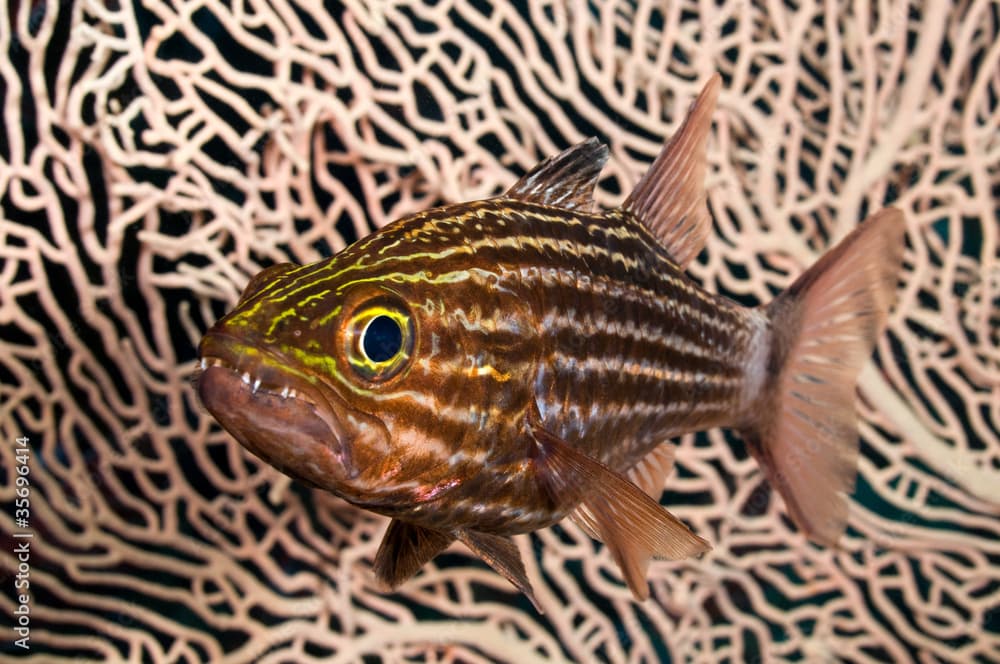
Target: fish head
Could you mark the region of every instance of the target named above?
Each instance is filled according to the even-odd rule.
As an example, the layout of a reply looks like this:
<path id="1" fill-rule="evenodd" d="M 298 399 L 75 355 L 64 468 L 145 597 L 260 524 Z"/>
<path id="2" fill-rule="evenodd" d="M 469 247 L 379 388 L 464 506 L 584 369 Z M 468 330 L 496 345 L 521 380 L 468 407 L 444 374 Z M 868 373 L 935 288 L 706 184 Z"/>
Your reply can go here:
<path id="1" fill-rule="evenodd" d="M 334 493 L 358 505 L 396 517 L 462 484 L 481 470 L 471 459 L 480 458 L 469 446 L 504 440 L 505 410 L 518 383 L 522 402 L 528 401 L 529 379 L 513 380 L 497 358 L 506 357 L 512 333 L 490 336 L 482 301 L 499 304 L 471 287 L 459 262 L 441 280 L 433 265 L 418 270 L 388 269 L 379 258 L 379 247 L 392 246 L 406 235 L 404 227 L 345 250 L 330 259 L 302 267 L 286 264 L 270 267 L 250 281 L 236 307 L 209 330 L 200 344 L 201 371 L 197 390 L 206 409 L 248 450 L 293 478 Z M 489 338 L 505 339 L 491 351 Z"/>
<path id="2" fill-rule="evenodd" d="M 219 320 L 204 336 L 199 347 L 201 371 L 196 381 L 200 400 L 217 421 L 251 452 L 295 479 L 348 496 L 355 493 L 366 457 L 386 449 L 388 434 L 379 420 L 352 406 L 341 397 L 337 377 L 343 368 L 338 360 L 349 350 L 340 346 L 358 341 L 344 338 L 357 329 L 342 325 L 341 316 L 328 308 L 303 306 L 303 298 L 286 290 L 298 281 L 291 276 L 298 266 L 283 263 L 263 270 L 248 283 L 235 309 Z M 382 366 L 372 368 L 386 375 L 390 372 Z"/>

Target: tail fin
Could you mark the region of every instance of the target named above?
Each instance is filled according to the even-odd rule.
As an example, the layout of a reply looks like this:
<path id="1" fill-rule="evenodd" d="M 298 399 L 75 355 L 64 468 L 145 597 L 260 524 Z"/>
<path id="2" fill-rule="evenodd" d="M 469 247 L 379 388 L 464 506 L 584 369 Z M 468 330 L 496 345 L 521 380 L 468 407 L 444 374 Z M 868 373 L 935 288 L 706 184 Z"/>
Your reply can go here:
<path id="1" fill-rule="evenodd" d="M 846 526 L 848 507 L 847 496 L 854 488 L 858 451 L 858 438 L 855 408 L 855 386 L 860 369 L 869 358 L 893 301 L 902 260 L 905 228 L 901 211 L 890 208 L 873 215 L 824 256 L 766 308 L 773 332 L 768 362 L 769 385 L 755 408 L 754 422 L 743 431 L 744 437 L 772 485 L 779 490 L 796 525 L 814 541 L 834 547 Z"/>

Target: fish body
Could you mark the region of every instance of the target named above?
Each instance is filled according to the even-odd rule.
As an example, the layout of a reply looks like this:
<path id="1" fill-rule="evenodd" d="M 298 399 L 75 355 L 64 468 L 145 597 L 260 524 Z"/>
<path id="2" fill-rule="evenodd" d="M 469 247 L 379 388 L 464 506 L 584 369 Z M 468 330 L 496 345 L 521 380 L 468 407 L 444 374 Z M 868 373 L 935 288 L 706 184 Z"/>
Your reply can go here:
<path id="1" fill-rule="evenodd" d="M 511 535 L 542 529 L 570 516 L 608 545 L 635 597 L 649 595 L 644 578 L 649 557 L 682 558 L 708 551 L 708 545 L 656 502 L 673 461 L 671 437 L 722 425 L 738 429 L 783 496 L 795 521 L 817 541 L 832 544 L 843 530 L 858 448 L 853 406 L 855 376 L 868 356 L 892 299 L 902 246 L 902 215 L 890 209 L 862 225 L 768 307 L 750 309 L 703 290 L 683 270 L 702 248 L 710 226 L 703 188 L 706 140 L 719 83 L 716 76 L 705 88 L 682 127 L 620 209 L 595 212 L 592 195 L 608 150 L 591 139 L 541 163 L 501 197 L 428 210 L 394 222 L 329 259 L 305 266 L 274 265 L 252 279 L 236 308 L 215 324 L 202 341 L 199 395 L 208 409 L 245 447 L 292 477 L 392 519 L 374 564 L 377 577 L 391 588 L 458 538 L 534 599 Z"/>

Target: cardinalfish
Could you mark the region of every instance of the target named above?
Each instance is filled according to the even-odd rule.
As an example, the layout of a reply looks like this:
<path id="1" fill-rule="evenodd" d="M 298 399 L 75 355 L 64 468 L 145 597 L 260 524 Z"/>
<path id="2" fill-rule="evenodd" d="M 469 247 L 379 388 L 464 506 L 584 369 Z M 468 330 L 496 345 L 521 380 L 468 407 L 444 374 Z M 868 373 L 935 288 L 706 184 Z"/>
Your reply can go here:
<path id="1" fill-rule="evenodd" d="M 721 80 L 715 75 L 694 102 L 683 124 L 620 208 L 596 212 L 593 193 L 609 149 L 592 138 L 540 163 L 499 197 L 433 209 L 400 219 L 319 263 L 270 266 L 251 279 L 235 309 L 216 323 L 201 341 L 198 392 L 209 412 L 247 449 L 288 476 L 392 519 L 373 561 L 374 574 L 384 587 L 395 588 L 457 539 L 537 603 L 512 536 L 547 527 L 569 517 L 606 545 L 636 599 L 649 597 L 646 569 L 650 558 L 681 559 L 705 553 L 711 547 L 657 501 L 673 465 L 673 437 L 718 426 L 736 429 L 780 495 L 794 523 L 815 542 L 833 546 L 844 531 L 858 452 L 854 386 L 893 301 L 905 243 L 901 212 L 886 208 L 862 223 L 766 307 L 748 308 L 705 290 L 685 275 L 685 269 L 702 249 L 712 225 L 704 189 L 707 138 Z"/>

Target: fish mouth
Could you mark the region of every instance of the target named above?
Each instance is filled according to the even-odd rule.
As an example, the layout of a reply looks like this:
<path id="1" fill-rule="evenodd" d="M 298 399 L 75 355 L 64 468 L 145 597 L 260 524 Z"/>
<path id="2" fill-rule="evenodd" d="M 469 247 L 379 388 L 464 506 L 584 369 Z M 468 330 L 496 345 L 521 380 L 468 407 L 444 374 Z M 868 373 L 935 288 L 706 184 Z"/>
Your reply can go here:
<path id="1" fill-rule="evenodd" d="M 339 398 L 317 380 L 291 368 L 286 360 L 277 354 L 224 333 L 211 332 L 203 338 L 199 348 L 200 362 L 196 379 L 198 395 L 206 408 L 245 448 L 291 477 L 314 486 L 334 490 L 342 483 L 356 477 L 359 473 L 352 461 L 350 436 L 338 414 Z"/>

